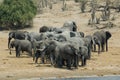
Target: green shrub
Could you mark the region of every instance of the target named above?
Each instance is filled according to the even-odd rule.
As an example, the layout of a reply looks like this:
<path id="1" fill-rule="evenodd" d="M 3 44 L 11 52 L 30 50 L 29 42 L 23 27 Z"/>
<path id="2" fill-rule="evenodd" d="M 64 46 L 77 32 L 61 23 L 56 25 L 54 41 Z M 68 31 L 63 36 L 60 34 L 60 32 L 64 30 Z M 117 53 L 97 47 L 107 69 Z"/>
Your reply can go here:
<path id="1" fill-rule="evenodd" d="M 4 0 L 2 4 L 0 6 L 0 25 L 3 27 L 12 29 L 15 28 L 23 28 L 27 25 L 26 24 L 28 25 L 28 22 L 32 22 L 31 21 L 36 14 L 37 10 L 37 9 L 33 2 L 31 1 L 33 0 Z"/>

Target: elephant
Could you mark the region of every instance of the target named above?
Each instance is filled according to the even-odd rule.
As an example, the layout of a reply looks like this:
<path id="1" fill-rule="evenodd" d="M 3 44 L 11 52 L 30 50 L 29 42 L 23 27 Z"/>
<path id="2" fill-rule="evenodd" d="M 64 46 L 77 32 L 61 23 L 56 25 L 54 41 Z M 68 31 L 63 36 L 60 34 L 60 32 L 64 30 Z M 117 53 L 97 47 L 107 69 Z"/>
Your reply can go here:
<path id="1" fill-rule="evenodd" d="M 37 41 L 44 40 L 48 38 L 45 34 L 44 36 L 44 33 L 41 33 L 31 32 L 26 36 L 28 36 L 28 40 L 31 42 L 33 50 L 34 50 L 34 54 L 35 52 L 35 44 L 33 44 Z"/>
<path id="2" fill-rule="evenodd" d="M 33 57 L 33 61 L 35 61 L 35 63 L 38 63 L 38 58 L 40 58 L 42 54 L 42 51 L 38 49 L 37 49 Z M 43 62 L 44 64 L 44 61 Z"/>
<path id="3" fill-rule="evenodd" d="M 44 32 L 52 32 L 61 33 L 65 31 L 75 31 L 73 32 L 77 31 L 77 27 L 75 22 L 73 21 L 66 21 L 63 25 L 62 27 L 58 28 L 58 27 L 44 26 L 40 27 L 39 32 L 39 33 Z"/>
<path id="4" fill-rule="evenodd" d="M 62 67 L 63 65 L 63 61 L 67 62 L 66 63 L 67 68 L 70 69 L 71 69 L 71 65 L 73 60 L 74 62 L 74 67 L 77 68 L 78 64 L 78 56 L 76 52 L 76 50 L 73 45 L 70 44 L 72 43 L 66 42 L 59 42 L 55 40 L 44 40 L 46 41 L 42 41 L 42 45 L 43 44 L 46 46 L 42 52 L 41 55 L 42 53 L 41 57 L 42 56 L 41 58 L 43 59 L 46 54 L 49 55 L 50 61 L 51 59 L 51 64 L 57 67 Z"/>
<path id="5" fill-rule="evenodd" d="M 79 58 L 81 61 L 81 66 L 85 66 L 86 64 L 86 62 L 89 56 L 88 53 L 88 48 L 85 46 L 81 46 L 80 48 L 79 46 L 79 51 L 78 52 Z"/>
<path id="6" fill-rule="evenodd" d="M 65 31 L 61 33 L 49 32 L 42 33 L 45 34 L 43 35 L 52 40 L 62 41 L 60 42 L 65 41 L 66 41 L 70 39 L 72 37 L 83 37 L 78 33 L 80 32 L 67 31 Z"/>
<path id="7" fill-rule="evenodd" d="M 78 33 L 82 36 L 80 37 L 83 37 L 85 36 L 84 32 L 80 32 Z"/>
<path id="8" fill-rule="evenodd" d="M 84 46 L 85 43 L 84 42 L 82 38 L 78 37 L 72 37 L 67 40 L 67 41 L 71 43 L 78 51 L 79 49 L 80 46 Z"/>
<path id="9" fill-rule="evenodd" d="M 15 46 L 16 56 L 16 57 L 20 57 L 20 51 L 24 52 L 22 51 L 24 51 L 28 52 L 31 57 L 32 55 L 32 47 L 31 42 L 27 40 L 22 40 L 16 39 L 12 41 L 11 40 L 10 47 L 10 55 L 11 53 L 11 48 L 14 48 Z"/>
<path id="10" fill-rule="evenodd" d="M 88 59 L 92 58 L 91 57 L 91 51 L 93 42 L 92 41 L 92 36 L 90 35 L 85 36 L 84 38 L 82 38 L 84 42 L 84 47 L 85 45 L 88 49 Z"/>
<path id="11" fill-rule="evenodd" d="M 44 32 L 45 32 L 49 31 L 49 27 L 45 26 L 43 26 L 39 29 L 39 33 Z"/>
<path id="12" fill-rule="evenodd" d="M 54 37 L 54 40 L 61 42 L 67 41 L 66 37 L 62 35 L 58 35 Z"/>
<path id="13" fill-rule="evenodd" d="M 12 38 L 17 39 L 23 40 L 28 38 L 27 37 L 28 32 L 26 31 L 12 31 L 8 33 L 10 34 L 7 36 L 9 36 L 8 39 L 8 47 L 9 49 L 9 45 Z"/>
<path id="14" fill-rule="evenodd" d="M 46 39 L 48 37 L 43 34 L 45 33 L 41 33 L 31 32 L 26 36 L 28 36 L 28 40 L 32 42 L 34 40 L 39 41 L 43 39 Z"/>
<path id="15" fill-rule="evenodd" d="M 77 31 L 77 26 L 75 22 L 76 21 L 66 21 L 63 25 L 62 29 L 65 29 L 71 31 Z"/>
<path id="16" fill-rule="evenodd" d="M 92 37 L 94 48 L 93 52 L 94 51 L 96 51 L 96 43 L 98 46 L 98 55 L 102 50 L 104 53 L 104 48 L 106 44 L 106 51 L 108 51 L 108 41 L 112 36 L 112 34 L 108 31 L 100 30 L 102 31 L 98 31 L 94 33 Z M 100 49 L 101 49 L 101 50 L 100 51 Z"/>

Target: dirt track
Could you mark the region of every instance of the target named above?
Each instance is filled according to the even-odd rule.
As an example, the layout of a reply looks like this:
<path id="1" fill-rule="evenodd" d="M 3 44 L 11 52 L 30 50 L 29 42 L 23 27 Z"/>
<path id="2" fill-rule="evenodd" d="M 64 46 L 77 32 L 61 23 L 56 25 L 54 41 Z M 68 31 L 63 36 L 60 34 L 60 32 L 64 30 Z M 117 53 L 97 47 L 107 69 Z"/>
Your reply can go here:
<path id="1" fill-rule="evenodd" d="M 108 52 L 104 52 L 99 55 L 95 52 L 92 52 L 92 59 L 87 61 L 87 65 L 84 67 L 79 67 L 79 69 L 73 70 L 68 70 L 65 68 L 61 69 L 52 67 L 51 66 L 50 64 L 44 64 L 46 65 L 40 64 L 34 64 L 32 58 L 28 57 L 29 56 L 23 54 L 20 58 L 16 58 L 15 56 L 15 52 L 13 51 L 12 53 L 14 54 L 10 55 L 9 56 L 9 51 L 7 48 L 7 44 L 8 32 L 10 31 L 0 31 L 0 80 L 14 80 L 23 78 L 42 77 L 57 77 L 76 76 L 85 76 L 96 75 L 100 76 L 107 75 L 120 75 L 120 30 L 119 26 L 111 29 L 106 29 L 104 30 L 109 30 L 112 34 L 112 38 L 110 38 L 109 43 L 109 50 Z M 68 4 L 75 4 L 76 6 L 67 11 L 63 12 L 57 11 L 60 9 L 52 9 L 54 10 L 43 14 L 37 15 L 35 19 L 34 20 L 34 28 L 27 29 L 23 29 L 31 32 L 33 31 L 38 32 L 38 30 L 42 25 L 46 25 L 51 26 L 61 27 L 65 21 L 70 20 L 74 20 L 76 23 L 78 27 L 78 31 L 82 31 L 86 34 L 84 35 L 91 34 L 96 31 L 98 30 L 93 27 L 91 27 L 87 26 L 88 18 L 89 20 L 90 14 L 88 13 L 83 13 L 85 14 L 80 13 L 78 6 L 78 4 L 71 2 Z M 113 22 L 117 25 L 119 25 L 120 21 L 119 22 L 120 16 L 118 15 L 116 15 L 117 19 Z M 59 5 L 55 5 L 56 7 L 54 8 L 59 8 L 60 4 Z"/>

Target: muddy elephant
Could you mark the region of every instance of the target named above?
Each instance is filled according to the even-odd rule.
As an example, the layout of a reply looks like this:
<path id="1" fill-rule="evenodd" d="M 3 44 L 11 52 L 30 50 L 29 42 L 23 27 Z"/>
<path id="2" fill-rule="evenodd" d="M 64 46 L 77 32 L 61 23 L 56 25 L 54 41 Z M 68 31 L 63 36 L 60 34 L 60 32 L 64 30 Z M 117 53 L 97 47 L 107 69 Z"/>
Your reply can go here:
<path id="1" fill-rule="evenodd" d="M 105 31 L 101 30 L 102 31 L 98 31 L 93 34 L 92 38 L 94 47 L 93 51 L 96 51 L 96 45 L 98 45 L 98 53 L 102 52 L 100 51 L 105 51 L 104 49 L 106 44 L 106 51 L 109 51 L 108 50 L 108 41 L 111 37 L 112 36 L 110 32 L 109 31 Z"/>
<path id="2" fill-rule="evenodd" d="M 32 47 L 31 42 L 27 40 L 22 40 L 16 39 L 13 41 L 11 41 L 10 46 L 10 55 L 11 53 L 11 48 L 14 48 L 15 46 L 16 56 L 16 57 L 20 57 L 20 51 L 24 52 L 22 51 L 24 51 L 28 52 L 31 57 L 32 55 Z"/>

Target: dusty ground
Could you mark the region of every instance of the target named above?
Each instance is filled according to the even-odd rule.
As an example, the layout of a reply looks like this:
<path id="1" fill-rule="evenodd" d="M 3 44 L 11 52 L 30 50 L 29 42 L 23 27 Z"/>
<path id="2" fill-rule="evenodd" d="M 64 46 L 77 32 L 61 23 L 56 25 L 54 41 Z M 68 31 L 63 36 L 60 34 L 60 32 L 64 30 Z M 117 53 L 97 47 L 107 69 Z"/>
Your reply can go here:
<path id="1" fill-rule="evenodd" d="M 118 27 L 113 28 L 109 29 L 104 29 L 110 31 L 112 34 L 112 38 L 110 38 L 109 43 L 109 50 L 108 52 L 104 52 L 99 55 L 95 52 L 92 52 L 92 59 L 87 61 L 87 65 L 84 67 L 79 67 L 79 69 L 73 70 L 68 70 L 64 68 L 62 69 L 51 67 L 51 65 L 49 64 L 44 64 L 46 65 L 40 64 L 34 64 L 34 63 L 32 59 L 33 58 L 27 57 L 28 56 L 23 54 L 20 58 L 16 58 L 15 55 L 15 54 L 14 50 L 12 55 L 9 55 L 9 51 L 7 47 L 7 43 L 8 33 L 10 31 L 0 31 L 0 80 L 13 80 L 25 78 L 40 77 L 59 77 L 78 76 L 88 76 L 95 75 L 99 76 L 108 75 L 120 75 L 120 30 L 119 25 L 120 21 L 119 20 L 120 18 L 119 13 L 118 14 L 117 12 L 116 19 L 114 22 Z M 70 8 L 68 11 L 62 12 L 61 11 L 61 4 L 56 4 L 52 7 L 55 8 L 51 11 L 46 11 L 46 13 L 38 15 L 36 17 L 34 20 L 34 28 L 27 29 L 23 29 L 30 32 L 34 31 L 37 32 L 42 25 L 46 25 L 53 26 L 61 27 L 65 21 L 70 20 L 74 20 L 78 26 L 78 31 L 82 31 L 86 34 L 84 35 L 91 34 L 96 31 L 98 30 L 93 27 L 87 26 L 88 18 L 89 20 L 90 14 L 88 13 L 83 13 L 85 14 L 80 13 L 79 8 L 79 4 L 71 2 L 70 2 L 66 4 L 71 7 Z M 72 7 L 70 6 L 75 5 Z"/>

